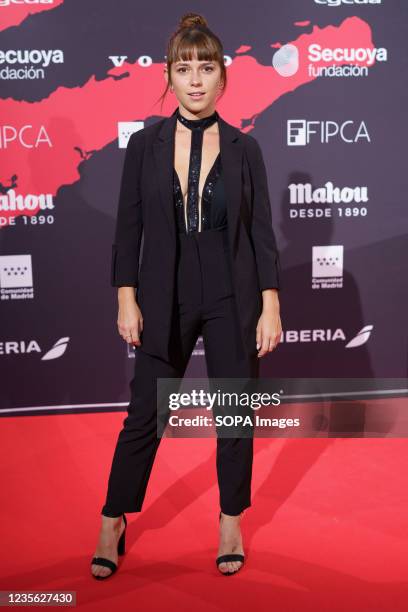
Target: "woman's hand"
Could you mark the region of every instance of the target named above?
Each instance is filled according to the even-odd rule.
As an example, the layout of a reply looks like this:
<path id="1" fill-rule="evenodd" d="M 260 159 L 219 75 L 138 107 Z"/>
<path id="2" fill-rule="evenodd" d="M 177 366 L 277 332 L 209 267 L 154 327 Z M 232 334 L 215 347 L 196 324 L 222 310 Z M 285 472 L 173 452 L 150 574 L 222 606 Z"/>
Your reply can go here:
<path id="1" fill-rule="evenodd" d="M 277 289 L 267 289 L 262 291 L 263 303 L 263 309 L 256 328 L 256 345 L 258 352 L 257 357 L 263 357 L 267 352 L 271 352 L 279 343 L 282 331 L 278 293 Z"/>
<path id="2" fill-rule="evenodd" d="M 120 287 L 118 291 L 118 299 L 119 307 L 117 324 L 119 333 L 128 344 L 132 344 L 137 346 L 141 346 L 140 334 L 143 330 L 143 317 L 140 309 L 136 301 L 133 287 Z"/>

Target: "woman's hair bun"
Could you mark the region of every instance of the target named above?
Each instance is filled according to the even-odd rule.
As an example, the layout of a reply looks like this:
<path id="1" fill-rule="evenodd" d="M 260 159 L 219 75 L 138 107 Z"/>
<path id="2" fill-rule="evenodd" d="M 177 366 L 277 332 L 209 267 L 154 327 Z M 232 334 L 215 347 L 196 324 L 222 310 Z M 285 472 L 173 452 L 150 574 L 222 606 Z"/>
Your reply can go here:
<path id="1" fill-rule="evenodd" d="M 195 25 L 203 26 L 208 28 L 208 24 L 206 19 L 202 15 L 194 13 L 186 13 L 181 19 L 179 23 L 179 29 L 187 28 L 197 26 Z"/>

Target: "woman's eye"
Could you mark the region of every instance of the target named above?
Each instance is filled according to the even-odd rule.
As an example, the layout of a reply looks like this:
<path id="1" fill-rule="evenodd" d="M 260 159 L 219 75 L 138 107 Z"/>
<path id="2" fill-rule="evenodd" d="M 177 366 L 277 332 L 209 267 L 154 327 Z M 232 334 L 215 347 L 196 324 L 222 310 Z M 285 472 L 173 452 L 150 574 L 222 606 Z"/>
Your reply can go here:
<path id="1" fill-rule="evenodd" d="M 203 69 L 206 71 L 212 72 L 214 69 L 214 67 L 212 66 L 207 66 Z M 177 72 L 185 72 L 187 69 L 185 67 L 181 67 L 177 69 Z"/>

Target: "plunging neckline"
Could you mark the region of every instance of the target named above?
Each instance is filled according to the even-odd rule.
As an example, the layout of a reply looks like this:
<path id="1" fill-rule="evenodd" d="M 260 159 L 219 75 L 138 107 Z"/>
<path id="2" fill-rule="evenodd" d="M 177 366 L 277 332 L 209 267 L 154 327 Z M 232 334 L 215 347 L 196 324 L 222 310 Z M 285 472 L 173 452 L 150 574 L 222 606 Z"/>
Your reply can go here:
<path id="1" fill-rule="evenodd" d="M 200 203 L 202 200 L 202 196 L 204 193 L 208 182 L 215 168 L 217 162 L 220 156 L 220 151 L 219 151 L 206 177 L 200 197 Z M 185 197 L 188 196 L 188 188 L 186 194 L 187 195 L 184 195 L 181 187 L 181 182 L 178 174 L 175 168 L 176 167 L 173 167 L 174 173 L 177 179 L 178 184 L 179 186 L 183 201 L 183 205 L 184 203 Z"/>

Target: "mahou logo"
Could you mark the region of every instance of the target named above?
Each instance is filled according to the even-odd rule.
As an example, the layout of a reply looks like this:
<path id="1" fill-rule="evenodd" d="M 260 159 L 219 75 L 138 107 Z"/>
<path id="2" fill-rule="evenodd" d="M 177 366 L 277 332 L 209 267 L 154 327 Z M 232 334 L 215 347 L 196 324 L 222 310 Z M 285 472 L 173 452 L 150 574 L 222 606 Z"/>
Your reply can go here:
<path id="1" fill-rule="evenodd" d="M 350 217 L 366 217 L 368 213 L 368 207 L 364 205 L 369 201 L 368 188 L 366 185 L 360 186 L 350 186 L 336 187 L 332 181 L 327 181 L 324 186 L 316 187 L 309 183 L 292 183 L 288 185 L 289 197 L 288 201 L 289 207 L 289 215 L 290 219 L 326 219 L 335 216 L 339 218 Z"/>
<path id="2" fill-rule="evenodd" d="M 49 4 L 47 5 L 53 4 L 54 0 L 0 0 L 0 7 L 6 7 L 11 5 L 20 4 L 34 5 Z"/>
<path id="3" fill-rule="evenodd" d="M 28 194 L 24 195 L 16 193 L 14 189 L 9 189 L 5 195 L 0 195 L 0 211 L 33 211 L 54 209 L 55 207 L 53 200 L 53 196 L 51 193 L 33 194 Z"/>
<path id="4" fill-rule="evenodd" d="M 358 202 L 356 203 L 368 202 L 368 190 L 367 186 L 348 187 L 335 187 L 332 181 L 327 181 L 323 187 L 314 188 L 311 183 L 292 183 L 288 186 L 289 192 L 289 204 L 312 204 L 333 203 L 337 204 Z"/>

